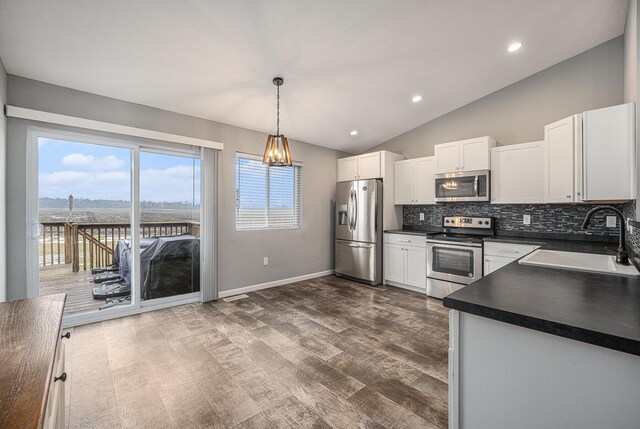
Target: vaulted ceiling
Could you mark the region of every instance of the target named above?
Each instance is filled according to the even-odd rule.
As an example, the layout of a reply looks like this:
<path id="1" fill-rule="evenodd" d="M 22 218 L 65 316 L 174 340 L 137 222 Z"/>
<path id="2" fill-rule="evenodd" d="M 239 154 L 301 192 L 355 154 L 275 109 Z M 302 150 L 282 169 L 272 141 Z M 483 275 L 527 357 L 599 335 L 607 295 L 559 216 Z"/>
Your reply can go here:
<path id="1" fill-rule="evenodd" d="M 281 129 L 289 138 L 355 153 L 386 140 L 624 33 L 627 0 L 491 0 L 443 1 L 419 0 L 192 0 L 184 1 L 162 0 L 1 0 L 0 5 L 0 55 L 9 73 L 50 83 L 265 132 L 275 132 L 275 88 L 270 80 L 277 75 L 283 76 Z M 518 52 L 509 55 L 507 47 L 516 40 L 524 44 Z M 412 104 L 411 97 L 422 94 L 422 101 Z"/>

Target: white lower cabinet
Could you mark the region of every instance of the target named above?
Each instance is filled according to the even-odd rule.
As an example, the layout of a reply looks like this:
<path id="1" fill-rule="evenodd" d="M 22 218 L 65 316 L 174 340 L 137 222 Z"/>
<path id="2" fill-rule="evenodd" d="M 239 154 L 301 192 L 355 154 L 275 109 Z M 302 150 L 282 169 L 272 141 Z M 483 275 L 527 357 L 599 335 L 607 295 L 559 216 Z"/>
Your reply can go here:
<path id="1" fill-rule="evenodd" d="M 385 243 L 384 248 L 384 271 L 385 281 L 387 280 L 399 283 L 403 283 L 405 278 L 405 264 L 404 260 L 405 256 L 403 245 Z"/>
<path id="2" fill-rule="evenodd" d="M 65 400 L 65 382 L 67 378 L 65 366 L 65 347 L 63 338 L 58 338 L 59 343 L 54 361 L 52 379 L 50 383 L 49 395 L 43 423 L 43 428 L 50 429 L 62 429 L 66 427 L 65 416 L 66 403 Z"/>
<path id="3" fill-rule="evenodd" d="M 419 292 L 426 292 L 426 238 L 421 236 L 406 235 L 400 234 L 385 234 L 384 255 L 384 283 L 387 284 Z"/>
<path id="4" fill-rule="evenodd" d="M 410 286 L 424 290 L 426 290 L 426 247 L 410 246 L 406 246 L 405 254 L 406 266 L 405 283 Z"/>
<path id="5" fill-rule="evenodd" d="M 484 276 L 503 267 L 514 261 L 516 259 L 512 258 L 503 256 L 499 256 L 485 255 L 484 258 Z"/>
<path id="6" fill-rule="evenodd" d="M 532 252 L 541 246 L 530 244 L 522 244 L 499 242 L 484 242 L 484 266 L 483 275 L 487 275 Z"/>

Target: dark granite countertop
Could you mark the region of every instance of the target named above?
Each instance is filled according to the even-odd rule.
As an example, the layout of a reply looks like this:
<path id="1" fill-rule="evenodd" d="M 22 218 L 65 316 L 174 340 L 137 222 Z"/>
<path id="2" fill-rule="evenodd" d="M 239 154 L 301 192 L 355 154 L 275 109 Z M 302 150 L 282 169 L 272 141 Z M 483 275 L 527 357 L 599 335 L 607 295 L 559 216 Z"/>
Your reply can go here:
<path id="1" fill-rule="evenodd" d="M 445 307 L 547 333 L 640 356 L 640 279 L 636 278 L 523 265 L 516 261 L 451 294 L 442 300 Z M 485 240 L 538 244 L 542 244 L 542 249 L 614 255 L 609 249 L 615 249 L 618 243 L 612 243 L 508 237 L 494 237 Z"/>
<path id="2" fill-rule="evenodd" d="M 411 235 L 423 235 L 423 236 L 440 233 L 442 232 L 443 228 L 437 227 L 403 227 L 402 229 L 388 230 L 384 230 L 384 233 L 404 234 Z"/>

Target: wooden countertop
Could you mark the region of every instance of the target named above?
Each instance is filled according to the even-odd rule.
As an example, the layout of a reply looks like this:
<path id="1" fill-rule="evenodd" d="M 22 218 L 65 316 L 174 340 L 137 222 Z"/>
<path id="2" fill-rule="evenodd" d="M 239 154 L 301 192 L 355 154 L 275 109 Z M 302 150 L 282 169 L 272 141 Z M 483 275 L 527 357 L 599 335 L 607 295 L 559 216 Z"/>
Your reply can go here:
<path id="1" fill-rule="evenodd" d="M 66 298 L 66 294 L 57 294 L 36 298 L 0 303 L 0 428 L 41 428 L 43 423 L 56 350 L 60 333 L 60 327 Z"/>

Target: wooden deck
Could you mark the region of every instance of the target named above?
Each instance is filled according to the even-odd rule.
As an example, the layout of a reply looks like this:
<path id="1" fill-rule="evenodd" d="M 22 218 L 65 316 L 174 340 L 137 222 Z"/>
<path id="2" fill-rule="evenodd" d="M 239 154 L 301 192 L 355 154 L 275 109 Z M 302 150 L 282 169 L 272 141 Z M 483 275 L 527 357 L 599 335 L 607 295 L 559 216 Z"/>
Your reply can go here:
<path id="1" fill-rule="evenodd" d="M 73 274 L 70 264 L 61 264 L 59 265 L 46 266 L 40 268 L 40 295 L 47 295 L 61 293 L 67 293 L 67 298 L 64 313 L 66 315 L 91 311 L 97 311 L 101 305 L 105 304 L 105 300 L 94 300 L 91 293 L 92 288 L 99 285 L 92 282 L 92 278 L 90 270 L 82 270 Z"/>

